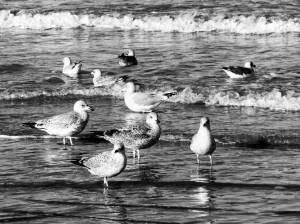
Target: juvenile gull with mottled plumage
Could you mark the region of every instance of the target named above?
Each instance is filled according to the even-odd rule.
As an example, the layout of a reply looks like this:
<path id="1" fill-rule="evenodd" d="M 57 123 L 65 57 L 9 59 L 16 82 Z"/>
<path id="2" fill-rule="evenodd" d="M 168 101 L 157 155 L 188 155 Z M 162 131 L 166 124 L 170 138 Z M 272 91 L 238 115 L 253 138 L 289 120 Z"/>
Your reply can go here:
<path id="1" fill-rule="evenodd" d="M 26 126 L 44 131 L 51 135 L 54 135 L 63 137 L 63 144 L 65 145 L 66 142 L 64 138 L 68 137 L 72 146 L 73 144 L 71 137 L 76 135 L 83 131 L 87 124 L 89 119 L 89 112 L 94 110 L 92 107 L 88 106 L 86 102 L 82 100 L 78 100 L 74 105 L 74 111 L 69 112 L 51 117 L 47 119 L 43 119 L 33 123 L 23 123 L 23 126 Z"/>
<path id="2" fill-rule="evenodd" d="M 153 112 L 146 115 L 146 124 L 136 125 L 129 126 L 121 129 L 113 129 L 105 131 L 102 137 L 107 140 L 114 144 L 119 143 L 123 143 L 126 148 L 131 148 L 133 151 L 133 158 L 137 152 L 138 158 L 140 158 L 139 150 L 148 148 L 152 146 L 159 140 L 161 133 L 161 128 L 159 124 L 160 122 L 156 113 Z"/>
<path id="3" fill-rule="evenodd" d="M 128 75 L 118 76 L 103 75 L 100 69 L 96 69 L 94 70 L 90 73 L 94 76 L 93 81 L 95 87 L 110 85 L 112 85 L 116 83 L 125 83 L 126 81 L 129 77 Z"/>
<path id="4" fill-rule="evenodd" d="M 104 178 L 104 186 L 108 188 L 108 183 L 107 178 L 116 176 L 120 174 L 125 169 L 127 162 L 124 145 L 121 143 L 115 143 L 112 151 L 109 151 L 103 152 L 88 158 L 83 158 L 79 160 L 75 160 L 71 161 L 73 163 L 84 167 L 87 168 L 90 173 Z"/>

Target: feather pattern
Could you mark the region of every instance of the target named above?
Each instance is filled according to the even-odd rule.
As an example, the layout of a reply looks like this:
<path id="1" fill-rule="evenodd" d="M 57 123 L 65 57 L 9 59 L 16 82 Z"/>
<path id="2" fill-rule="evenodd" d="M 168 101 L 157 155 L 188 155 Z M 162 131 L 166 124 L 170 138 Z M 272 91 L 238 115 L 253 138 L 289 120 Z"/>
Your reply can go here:
<path id="1" fill-rule="evenodd" d="M 73 163 L 84 167 L 88 169 L 91 174 L 99 176 L 104 178 L 104 184 L 107 188 L 108 186 L 107 178 L 116 176 L 123 172 L 127 164 L 127 159 L 126 157 L 124 145 L 120 143 L 116 143 L 118 144 L 115 144 L 113 150 L 111 151 L 102 152 L 95 155 L 87 158 L 83 158 L 79 160 L 75 160 L 71 161 Z"/>
<path id="2" fill-rule="evenodd" d="M 46 132 L 51 135 L 61 136 L 64 137 L 64 145 L 65 143 L 65 137 L 69 137 L 71 144 L 72 144 L 71 136 L 76 135 L 83 131 L 87 124 L 89 119 L 89 112 L 94 110 L 90 107 L 84 101 L 80 100 L 74 104 L 74 111 L 69 112 L 58 115 L 45 119 L 41 119 L 34 123 L 23 123 L 23 126 L 26 126 L 38 129 Z"/>
<path id="3" fill-rule="evenodd" d="M 151 112 L 154 108 L 158 107 L 161 103 L 170 97 L 177 94 L 177 92 L 173 91 L 174 92 L 160 93 L 150 93 L 136 92 L 135 85 L 131 82 L 127 82 L 125 87 L 126 91 L 124 98 L 125 103 L 127 107 L 131 110 L 135 112 Z"/>
<path id="4" fill-rule="evenodd" d="M 156 113 L 152 112 L 147 115 L 146 121 L 147 125 L 133 126 L 129 127 L 126 129 L 115 129 L 109 130 L 104 132 L 104 134 L 103 138 L 109 141 L 114 144 L 121 143 L 123 143 L 125 147 L 130 148 L 139 153 L 139 150 L 148 148 L 155 144 L 159 139 L 161 134 L 161 129 L 159 123 L 158 117 Z"/>
<path id="5" fill-rule="evenodd" d="M 115 83 L 121 84 L 126 82 L 126 80 L 130 77 L 127 75 L 119 76 L 115 76 L 103 75 L 100 69 L 96 69 L 91 72 L 91 74 L 94 76 L 93 81 L 95 87 L 110 85 L 117 84 Z"/>

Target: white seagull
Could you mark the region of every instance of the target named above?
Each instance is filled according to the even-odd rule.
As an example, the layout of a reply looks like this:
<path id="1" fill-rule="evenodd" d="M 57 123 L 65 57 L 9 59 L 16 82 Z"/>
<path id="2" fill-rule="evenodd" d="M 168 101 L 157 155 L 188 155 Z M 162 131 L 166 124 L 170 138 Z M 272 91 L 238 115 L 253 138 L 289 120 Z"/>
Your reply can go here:
<path id="1" fill-rule="evenodd" d="M 69 138 L 71 145 L 73 145 L 72 139 L 71 137 L 76 135 L 83 131 L 87 124 L 89 119 L 89 112 L 94 110 L 92 107 L 88 106 L 86 102 L 82 100 L 80 100 L 75 103 L 74 107 L 74 111 L 69 112 L 51 117 L 51 118 L 39 120 L 33 123 L 23 123 L 23 126 L 27 126 L 29 127 L 38 129 L 46 132 L 50 135 L 60 136 L 63 137 L 63 144 L 66 145 L 66 137 Z"/>
<path id="2" fill-rule="evenodd" d="M 208 118 L 203 116 L 200 120 L 200 126 L 198 132 L 193 137 L 190 145 L 190 149 L 197 155 L 197 160 L 198 164 L 200 164 L 199 155 L 208 155 L 210 159 L 210 163 L 212 167 L 213 164 L 212 157 L 212 153 L 214 152 L 216 148 L 216 144 L 214 138 L 211 133 L 210 126 L 210 122 Z"/>
<path id="3" fill-rule="evenodd" d="M 123 53 L 122 54 L 118 56 L 119 60 L 119 65 L 122 66 L 127 66 L 136 65 L 138 64 L 137 59 L 136 59 L 134 50 L 130 49 L 129 49 Z"/>
<path id="4" fill-rule="evenodd" d="M 154 108 L 158 107 L 161 103 L 172 96 L 177 94 L 177 92 L 173 91 L 174 92 L 158 93 L 149 93 L 137 92 L 134 83 L 130 82 L 127 82 L 125 88 L 125 93 L 124 100 L 127 107 L 131 110 L 135 112 L 151 112 Z"/>
<path id="5" fill-rule="evenodd" d="M 148 148 L 155 144 L 159 140 L 161 133 L 161 128 L 159 124 L 160 123 L 157 113 L 153 112 L 146 115 L 146 124 L 134 125 L 119 129 L 113 129 L 105 131 L 102 137 L 107 140 L 113 144 L 120 143 L 124 143 L 125 147 L 133 150 L 133 158 L 137 152 L 138 160 L 140 157 L 139 150 Z"/>
<path id="6" fill-rule="evenodd" d="M 87 158 L 83 158 L 79 160 L 75 160 L 71 161 L 73 163 L 77 165 L 82 166 L 88 169 L 88 170 L 92 175 L 96 175 L 104 178 L 104 185 L 107 189 L 108 183 L 107 178 L 116 176 L 123 172 L 126 166 L 127 162 L 124 145 L 121 143 L 117 143 L 116 145 L 115 143 L 113 150 L 100 153 L 91 157 Z"/>
<path id="7" fill-rule="evenodd" d="M 248 78 L 254 75 L 254 69 L 256 66 L 252 63 L 254 62 L 246 62 L 244 67 L 236 66 L 223 67 L 222 70 L 226 72 L 227 75 L 231 78 L 239 79 L 244 78 Z"/>
<path id="8" fill-rule="evenodd" d="M 64 62 L 62 73 L 73 78 L 76 78 L 81 71 L 82 64 L 81 63 L 83 60 L 76 61 L 73 65 L 69 57 L 65 57 L 63 60 L 63 64 Z"/>
<path id="9" fill-rule="evenodd" d="M 94 76 L 93 81 L 95 87 L 110 85 L 112 85 L 116 83 L 125 83 L 126 81 L 129 77 L 128 75 L 120 76 L 116 76 L 102 75 L 101 71 L 100 69 L 96 69 L 94 70 L 90 73 Z"/>

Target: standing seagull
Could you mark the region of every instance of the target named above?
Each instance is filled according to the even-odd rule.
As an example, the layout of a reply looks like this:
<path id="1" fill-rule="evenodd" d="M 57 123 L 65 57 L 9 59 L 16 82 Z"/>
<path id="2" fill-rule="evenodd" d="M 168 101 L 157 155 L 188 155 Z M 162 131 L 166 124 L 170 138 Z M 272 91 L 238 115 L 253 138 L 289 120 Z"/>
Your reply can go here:
<path id="1" fill-rule="evenodd" d="M 210 122 L 208 118 L 203 116 L 200 120 L 200 126 L 198 132 L 193 136 L 192 141 L 190 147 L 191 150 L 196 153 L 197 157 L 197 161 L 200 166 L 199 154 L 200 155 L 208 155 L 210 159 L 210 163 L 212 167 L 213 163 L 212 158 L 212 153 L 214 152 L 216 148 L 216 144 L 214 139 L 211 133 L 210 126 Z"/>
<path id="2" fill-rule="evenodd" d="M 136 92 L 135 85 L 131 82 L 127 82 L 125 88 L 125 94 L 124 98 L 126 106 L 131 110 L 135 112 L 151 112 L 154 108 L 158 107 L 161 103 L 172 96 L 177 94 L 177 92 L 173 91 L 174 92 L 160 93 L 150 93 Z"/>
<path id="3" fill-rule="evenodd" d="M 70 161 L 73 163 L 84 167 L 88 169 L 88 170 L 92 175 L 96 175 L 104 178 L 104 185 L 107 189 L 108 183 L 107 178 L 116 176 L 122 172 L 125 168 L 127 164 L 127 160 L 125 152 L 125 149 L 123 144 L 117 143 L 116 145 L 115 143 L 113 150 L 100 153 L 94 156 L 87 158 L 83 158 L 79 160 Z"/>
<path id="4" fill-rule="evenodd" d="M 236 66 L 223 67 L 222 70 L 225 71 L 227 75 L 231 78 L 239 79 L 242 78 L 248 78 L 254 75 L 254 69 L 256 66 L 252 63 L 254 62 L 246 62 L 244 67 Z"/>
<path id="5" fill-rule="evenodd" d="M 63 60 L 63 64 L 64 62 L 62 73 L 73 78 L 76 78 L 80 72 L 81 70 L 82 65 L 81 63 L 83 60 L 76 61 L 73 65 L 69 57 L 65 57 Z"/>
<path id="6" fill-rule="evenodd" d="M 138 64 L 137 59 L 136 59 L 134 50 L 130 49 L 129 49 L 123 53 L 122 54 L 118 56 L 119 60 L 119 65 L 122 66 L 127 66 L 136 65 Z"/>
<path id="7" fill-rule="evenodd" d="M 129 77 L 128 75 L 120 76 L 114 76 L 102 75 L 102 74 L 100 69 L 96 69 L 94 70 L 90 73 L 94 76 L 93 81 L 95 87 L 110 85 L 112 85 L 116 83 L 125 83 L 126 81 Z"/>
<path id="8" fill-rule="evenodd" d="M 119 143 L 123 143 L 126 148 L 131 148 L 133 151 L 133 156 L 134 158 L 137 151 L 138 159 L 140 158 L 139 150 L 148 148 L 155 144 L 159 140 L 161 133 L 161 129 L 159 124 L 160 122 L 156 113 L 153 112 L 146 115 L 146 124 L 130 126 L 120 129 L 113 129 L 105 131 L 102 137 L 107 140 L 113 144 Z"/>
<path id="9" fill-rule="evenodd" d="M 66 137 L 69 138 L 71 145 L 73 145 L 72 139 L 71 137 L 76 135 L 83 131 L 87 124 L 89 119 L 89 112 L 93 111 L 94 109 L 86 104 L 86 101 L 80 100 L 75 103 L 74 107 L 74 111 L 69 112 L 51 117 L 52 118 L 44 119 L 40 120 L 34 123 L 23 123 L 23 126 L 27 126 L 33 128 L 39 129 L 46 132 L 51 135 L 54 135 L 63 137 L 63 144 L 66 145 Z"/>

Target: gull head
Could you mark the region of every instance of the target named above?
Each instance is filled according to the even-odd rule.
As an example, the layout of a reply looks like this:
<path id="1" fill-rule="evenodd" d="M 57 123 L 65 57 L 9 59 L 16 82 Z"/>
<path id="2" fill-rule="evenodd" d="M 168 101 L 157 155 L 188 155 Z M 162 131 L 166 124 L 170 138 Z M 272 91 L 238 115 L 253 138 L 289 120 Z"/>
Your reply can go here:
<path id="1" fill-rule="evenodd" d="M 65 57 L 63 60 L 64 65 L 66 66 L 67 65 L 71 65 L 71 59 L 69 57 Z"/>
<path id="2" fill-rule="evenodd" d="M 135 56 L 135 54 L 134 50 L 130 49 L 128 49 L 124 54 L 127 56 Z"/>
<path id="3" fill-rule="evenodd" d="M 210 122 L 208 118 L 206 117 L 202 117 L 200 120 L 200 128 L 205 128 L 205 127 L 209 129 L 210 129 Z"/>
<path id="4" fill-rule="evenodd" d="M 79 113 L 86 112 L 90 112 L 95 110 L 92 107 L 88 106 L 88 105 L 85 101 L 81 100 L 80 100 L 76 102 L 74 106 L 74 111 Z"/>
<path id="5" fill-rule="evenodd" d="M 135 86 L 133 82 L 127 82 L 125 86 L 125 92 L 130 94 L 135 92 Z"/>
<path id="6" fill-rule="evenodd" d="M 251 69 L 256 67 L 253 62 L 246 62 L 244 67 L 246 68 L 250 68 Z"/>
<path id="7" fill-rule="evenodd" d="M 125 153 L 125 148 L 123 143 L 116 143 L 115 142 L 114 147 L 112 151 L 112 154 L 114 154 L 118 152 L 123 153 Z"/>
<path id="8" fill-rule="evenodd" d="M 100 69 L 96 69 L 92 71 L 91 74 L 96 78 L 101 77 L 101 73 Z"/>
<path id="9" fill-rule="evenodd" d="M 154 112 L 150 112 L 149 114 L 148 112 L 146 119 L 146 123 L 150 125 L 151 124 L 159 124 L 160 122 L 158 118 L 158 115 Z"/>

